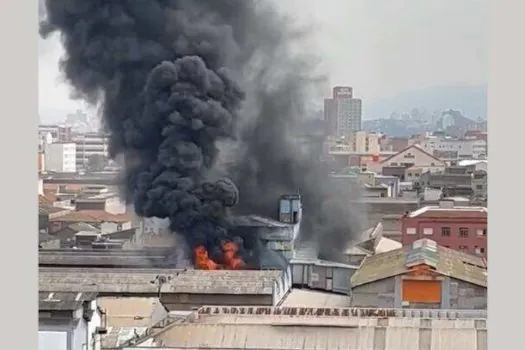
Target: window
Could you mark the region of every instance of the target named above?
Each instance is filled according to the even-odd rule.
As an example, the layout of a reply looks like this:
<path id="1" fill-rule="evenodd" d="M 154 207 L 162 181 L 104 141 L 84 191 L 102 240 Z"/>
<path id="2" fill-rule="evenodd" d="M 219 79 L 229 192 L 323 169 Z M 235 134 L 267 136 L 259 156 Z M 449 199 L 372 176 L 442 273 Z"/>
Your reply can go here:
<path id="1" fill-rule="evenodd" d="M 450 227 L 442 227 L 441 230 L 441 235 L 444 237 L 450 237 L 451 233 Z"/>
<path id="2" fill-rule="evenodd" d="M 418 177 L 421 175 L 418 173 L 413 174 L 416 176 L 414 177 Z"/>
<path id="3" fill-rule="evenodd" d="M 446 245 L 443 247 L 450 248 L 450 246 L 448 245 Z"/>
<path id="4" fill-rule="evenodd" d="M 431 163 L 431 166 L 435 166 L 435 163 Z"/>
<path id="5" fill-rule="evenodd" d="M 462 227 L 460 227 L 459 230 L 459 237 L 465 238 L 468 237 L 468 230 L 469 232 L 468 228 Z"/>
<path id="6" fill-rule="evenodd" d="M 406 230 L 406 234 L 409 235 L 415 235 L 416 233 L 416 228 L 407 228 Z"/>
<path id="7" fill-rule="evenodd" d="M 426 235 L 432 235 L 433 233 L 433 228 L 424 228 L 423 230 L 423 234 Z"/>
<path id="8" fill-rule="evenodd" d="M 390 163 L 390 166 L 396 166 L 399 164 L 397 162 L 394 162 Z"/>
<path id="9" fill-rule="evenodd" d="M 485 253 L 485 249 L 484 247 L 480 247 L 476 246 L 475 249 L 475 253 L 478 254 L 483 254 Z"/>
<path id="10" fill-rule="evenodd" d="M 484 187 L 482 185 L 476 185 L 476 189 L 480 190 Z"/>
<path id="11" fill-rule="evenodd" d="M 412 173 L 410 173 L 406 174 L 410 177 L 412 177 Z"/>

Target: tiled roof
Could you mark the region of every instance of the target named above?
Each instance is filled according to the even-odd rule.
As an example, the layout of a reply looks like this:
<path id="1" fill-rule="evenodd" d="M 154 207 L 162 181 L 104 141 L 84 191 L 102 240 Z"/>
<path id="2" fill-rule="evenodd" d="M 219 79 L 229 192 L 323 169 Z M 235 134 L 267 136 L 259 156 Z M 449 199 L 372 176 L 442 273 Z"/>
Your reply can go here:
<path id="1" fill-rule="evenodd" d="M 39 294 L 39 311 L 73 311 L 79 308 L 84 301 L 90 301 L 96 299 L 96 293 L 72 292 L 44 292 L 40 291 Z"/>
<path id="2" fill-rule="evenodd" d="M 107 212 L 103 210 L 82 210 L 80 211 L 73 212 L 60 217 L 51 219 L 50 221 L 65 222 L 73 222 L 96 223 L 111 222 L 120 223 L 127 222 L 132 220 L 130 213 L 120 214 L 112 214 Z"/>
<path id="3" fill-rule="evenodd" d="M 156 269 L 98 269 L 94 272 L 84 269 L 51 269 L 39 268 L 39 290 L 53 291 L 90 291 L 104 293 L 121 293 L 158 294 L 158 284 L 152 283 L 159 275 L 166 276 L 168 282 L 162 285 L 162 294 L 216 294 L 239 295 L 272 295 L 275 282 L 282 279 L 283 271 L 253 270 L 247 271 L 219 270 L 215 271 Z"/>
<path id="4" fill-rule="evenodd" d="M 39 194 L 39 204 L 50 205 L 51 205 L 56 201 L 56 197 L 57 196 L 44 193 L 43 195 L 41 194 Z"/>
<path id="5" fill-rule="evenodd" d="M 99 232 L 100 230 L 97 228 L 91 225 L 84 222 L 78 222 L 69 225 L 66 227 L 76 232 L 87 231 Z"/>
<path id="6" fill-rule="evenodd" d="M 408 272 L 411 262 L 425 264 L 434 268 L 437 273 L 474 284 L 485 287 L 487 286 L 487 272 L 486 265 L 483 258 L 440 246 L 437 246 L 437 251 L 423 247 L 417 248 L 407 247 L 371 256 L 366 257 L 363 261 L 360 267 L 354 274 L 351 279 L 351 286 L 355 287 Z"/>
<path id="7" fill-rule="evenodd" d="M 39 207 L 39 214 L 46 215 L 63 212 L 69 211 L 69 209 L 58 207 L 46 204 L 40 204 Z"/>

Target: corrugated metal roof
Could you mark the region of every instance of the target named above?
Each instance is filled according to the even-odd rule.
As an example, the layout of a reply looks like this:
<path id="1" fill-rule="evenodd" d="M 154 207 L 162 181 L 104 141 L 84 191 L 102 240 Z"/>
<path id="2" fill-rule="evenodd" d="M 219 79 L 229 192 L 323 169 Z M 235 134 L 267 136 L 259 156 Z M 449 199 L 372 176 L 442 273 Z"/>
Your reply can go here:
<path id="1" fill-rule="evenodd" d="M 336 307 L 341 308 L 346 307 L 350 307 L 350 297 L 345 295 L 339 295 L 339 294 L 299 289 L 293 289 L 285 298 L 280 305 L 283 307 L 312 307 L 331 308 Z"/>
<path id="2" fill-rule="evenodd" d="M 39 292 L 39 311 L 73 311 L 77 309 L 81 306 L 84 301 L 90 301 L 96 299 L 96 293 L 82 292 Z"/>
<path id="3" fill-rule="evenodd" d="M 139 337 L 145 335 L 148 327 L 107 327 L 108 333 L 101 337 L 101 344 L 103 349 L 110 349 L 117 348 L 126 342 L 135 337 Z"/>
<path id="4" fill-rule="evenodd" d="M 158 284 L 154 282 L 158 276 L 166 276 L 166 282 L 162 286 L 162 293 L 187 293 L 210 294 L 234 294 L 271 295 L 273 291 L 273 281 L 281 279 L 283 271 L 263 271 L 259 270 L 239 271 L 220 270 L 216 271 L 189 270 L 176 270 L 160 269 L 143 272 L 136 268 L 131 274 L 129 269 L 112 269 L 107 272 L 101 269 L 96 272 L 78 270 L 40 269 L 39 278 L 39 290 L 48 291 L 90 291 L 106 293 L 158 293 Z"/>
<path id="5" fill-rule="evenodd" d="M 87 292 L 118 293 L 139 293 L 158 294 L 158 285 L 154 282 L 159 274 L 166 275 L 174 275 L 180 270 L 150 270 L 140 271 L 140 269 L 128 270 L 130 269 L 63 269 L 47 269 L 39 268 L 39 290 L 44 291 L 68 292 L 83 291 Z"/>
<path id="6" fill-rule="evenodd" d="M 472 350 L 487 349 L 482 338 L 478 347 L 478 332 L 483 333 L 485 329 L 476 330 L 475 320 L 451 320 L 434 325 L 430 328 L 426 327 L 425 320 L 400 318 L 381 319 L 377 318 L 356 318 L 327 320 L 322 317 L 303 317 L 297 318 L 270 316 L 237 316 L 230 317 L 222 316 L 203 316 L 193 323 L 176 324 L 154 336 L 154 341 L 162 346 L 172 348 L 255 349 L 376 349 L 381 348 L 390 350 L 413 349 L 447 350 L 452 349 Z"/>
<path id="7" fill-rule="evenodd" d="M 220 270 L 216 271 L 188 270 L 170 281 L 171 283 L 163 285 L 162 293 L 187 293 L 210 294 L 253 294 L 251 295 L 264 294 L 271 295 L 273 292 L 273 282 L 282 278 L 283 271 L 263 271 L 259 270 L 243 271 Z"/>
<path id="8" fill-rule="evenodd" d="M 423 255 L 423 261 L 431 266 L 434 265 L 433 259 L 437 258 L 435 265 L 435 271 L 440 274 L 485 287 L 487 286 L 487 271 L 485 263 L 481 257 L 468 254 L 440 246 L 437 249 L 437 257 L 428 257 L 428 260 Z M 411 248 L 403 248 L 384 253 L 366 257 L 363 261 L 360 267 L 353 275 L 351 279 L 351 285 L 354 287 L 382 279 L 402 274 L 409 271 L 406 265 L 406 256 L 411 253 Z"/>

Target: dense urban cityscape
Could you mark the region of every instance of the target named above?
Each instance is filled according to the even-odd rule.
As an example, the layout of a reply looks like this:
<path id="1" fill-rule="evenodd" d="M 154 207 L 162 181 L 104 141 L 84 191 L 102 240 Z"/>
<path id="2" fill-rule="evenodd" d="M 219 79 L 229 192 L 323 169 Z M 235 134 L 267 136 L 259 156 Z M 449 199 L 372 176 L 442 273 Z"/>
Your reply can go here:
<path id="1" fill-rule="evenodd" d="M 431 2 L 316 1 L 286 0 L 168 0 L 128 1 L 40 0 L 38 8 L 39 36 L 39 113 L 38 158 L 38 350 L 114 350 L 118 349 L 225 350 L 487 350 L 488 224 L 487 52 L 484 41 L 485 5 L 465 0 L 444 5 Z"/>
<path id="2" fill-rule="evenodd" d="M 307 151 L 322 158 L 330 173 L 329 181 L 341 191 L 359 191 L 359 196 L 348 205 L 359 209 L 365 219 L 363 233 L 346 248 L 345 262 L 320 260 L 316 248 L 298 241 L 302 211 L 300 195 L 282 194 L 277 218 L 249 216 L 239 226 L 253 233 L 266 249 L 279 254 L 285 262 L 279 267 L 261 264 L 258 269 L 218 269 L 214 271 L 184 266 L 170 258 L 177 249 L 177 240 L 164 220 L 138 217 L 120 198 L 116 181 L 119 165 L 108 157 L 108 135 L 89 127 L 85 114 L 78 111 L 62 125 L 39 125 L 39 303 L 40 345 L 42 349 L 67 340 L 67 349 L 120 349 L 149 348 L 184 349 L 486 349 L 487 267 L 487 124 L 455 117 L 451 111 L 444 111 L 436 121 L 434 131 L 395 137 L 380 132 L 363 130 L 360 99 L 354 97 L 352 87 L 341 86 L 333 88 L 333 97 L 325 99 L 324 118 L 315 121 L 319 132 L 297 137 Z"/>

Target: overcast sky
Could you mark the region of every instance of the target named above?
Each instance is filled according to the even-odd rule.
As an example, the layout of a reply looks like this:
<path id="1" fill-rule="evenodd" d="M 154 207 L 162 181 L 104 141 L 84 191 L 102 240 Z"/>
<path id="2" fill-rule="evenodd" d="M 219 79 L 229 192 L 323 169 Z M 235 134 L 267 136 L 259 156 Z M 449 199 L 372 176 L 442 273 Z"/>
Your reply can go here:
<path id="1" fill-rule="evenodd" d="M 488 25 L 488 0 L 458 0 L 450 1 L 420 0 L 285 0 L 280 2 L 285 9 L 302 20 L 315 21 L 315 40 L 325 68 L 329 75 L 331 85 L 350 85 L 354 87 L 354 94 L 366 101 L 390 97 L 398 93 L 432 87 L 486 84 L 488 51 L 487 33 Z M 84 106 L 78 102 L 69 100 L 68 88 L 61 82 L 58 65 L 58 60 L 62 53 L 58 39 L 39 40 L 39 73 L 40 113 L 43 120 L 53 120 Z"/>

